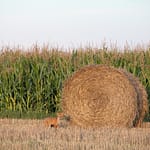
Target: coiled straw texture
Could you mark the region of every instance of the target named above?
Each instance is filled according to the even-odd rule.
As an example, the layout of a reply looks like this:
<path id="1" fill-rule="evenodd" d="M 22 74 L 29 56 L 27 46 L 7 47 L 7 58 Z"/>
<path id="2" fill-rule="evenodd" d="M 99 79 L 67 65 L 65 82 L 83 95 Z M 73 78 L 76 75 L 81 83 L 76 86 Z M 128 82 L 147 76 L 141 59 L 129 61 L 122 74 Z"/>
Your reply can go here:
<path id="1" fill-rule="evenodd" d="M 62 102 L 63 110 L 65 114 L 70 116 L 72 124 L 74 124 L 83 127 L 102 127 L 106 126 L 115 127 L 128 127 L 139 126 L 147 110 L 147 95 L 144 88 L 136 78 L 129 73 L 123 70 L 110 67 L 103 65 L 93 65 L 87 66 L 82 68 L 73 74 L 70 78 L 65 81 L 64 86 L 62 93 Z"/>

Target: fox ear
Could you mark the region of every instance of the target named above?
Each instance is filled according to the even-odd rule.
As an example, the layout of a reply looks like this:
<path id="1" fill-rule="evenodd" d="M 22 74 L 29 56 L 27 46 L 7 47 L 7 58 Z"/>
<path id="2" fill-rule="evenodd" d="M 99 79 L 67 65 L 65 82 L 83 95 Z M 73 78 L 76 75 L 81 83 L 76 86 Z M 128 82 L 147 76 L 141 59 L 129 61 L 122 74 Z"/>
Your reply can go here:
<path id="1" fill-rule="evenodd" d="M 62 117 L 64 116 L 64 113 L 63 112 L 59 112 L 58 111 L 57 116 Z"/>

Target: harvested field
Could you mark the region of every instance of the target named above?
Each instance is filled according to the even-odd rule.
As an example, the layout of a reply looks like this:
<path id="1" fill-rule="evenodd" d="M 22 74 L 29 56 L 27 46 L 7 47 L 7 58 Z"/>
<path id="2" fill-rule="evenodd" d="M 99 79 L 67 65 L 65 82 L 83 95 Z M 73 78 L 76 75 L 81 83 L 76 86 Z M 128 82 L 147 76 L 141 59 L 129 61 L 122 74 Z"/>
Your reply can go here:
<path id="1" fill-rule="evenodd" d="M 91 65 L 82 68 L 73 74 L 64 84 L 62 95 L 63 95 L 62 100 L 63 111 L 64 111 L 66 115 L 69 115 L 73 124 L 84 127 L 103 127 L 107 126 L 114 127 L 131 127 L 140 126 L 141 122 L 142 122 L 146 112 L 148 112 L 148 104 L 147 95 L 145 90 L 141 83 L 135 77 L 128 73 L 122 70 L 107 66 L 103 65 Z"/>
<path id="2" fill-rule="evenodd" d="M 49 150 L 123 150 L 150 150 L 150 123 L 145 123 L 144 126 L 148 128 L 134 128 L 130 129 L 124 128 L 113 128 L 85 129 L 73 126 L 69 126 L 61 127 L 57 129 L 53 128 L 43 128 L 43 120 L 27 120 L 7 119 L 0 119 L 0 145 L 1 145 L 0 149 L 5 150 L 11 149 L 12 150 L 19 150 L 17 149 L 28 150 L 30 149 L 35 150 L 44 150 L 42 149 Z"/>

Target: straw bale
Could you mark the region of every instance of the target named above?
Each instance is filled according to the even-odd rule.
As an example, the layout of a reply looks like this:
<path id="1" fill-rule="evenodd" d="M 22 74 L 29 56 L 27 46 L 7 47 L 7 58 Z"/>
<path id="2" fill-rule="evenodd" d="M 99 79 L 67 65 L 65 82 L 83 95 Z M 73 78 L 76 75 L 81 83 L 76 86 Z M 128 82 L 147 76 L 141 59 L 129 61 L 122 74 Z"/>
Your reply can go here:
<path id="1" fill-rule="evenodd" d="M 87 66 L 82 68 L 78 71 L 73 74 L 70 78 L 65 81 L 64 86 L 62 93 L 62 102 L 63 110 L 66 115 L 69 115 L 73 124 L 83 127 L 102 127 L 106 126 L 117 127 L 132 127 L 138 125 L 140 118 L 143 118 L 143 116 L 147 110 L 146 94 L 144 89 L 137 79 L 134 79 L 134 77 L 124 71 L 103 65 L 93 65 Z M 146 100 L 140 100 L 144 98 Z"/>

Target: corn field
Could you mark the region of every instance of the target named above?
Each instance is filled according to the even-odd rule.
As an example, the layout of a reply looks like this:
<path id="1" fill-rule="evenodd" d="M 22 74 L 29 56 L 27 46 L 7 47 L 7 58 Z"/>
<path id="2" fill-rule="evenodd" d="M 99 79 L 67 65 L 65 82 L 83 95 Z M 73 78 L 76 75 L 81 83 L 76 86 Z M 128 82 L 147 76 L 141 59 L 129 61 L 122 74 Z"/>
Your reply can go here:
<path id="1" fill-rule="evenodd" d="M 8 47 L 3 47 L 0 52 L 0 113 L 0 117 L 11 117 L 12 113 L 16 117 L 20 118 L 24 117 L 24 114 L 28 115 L 31 118 L 32 111 L 36 115 L 32 118 L 42 117 L 42 114 L 47 115 L 61 110 L 61 91 L 63 87 L 63 81 L 68 77 L 75 71 L 80 68 L 86 65 L 97 64 L 104 64 L 118 68 L 122 68 L 125 69 L 133 74 L 138 77 L 145 87 L 147 91 L 149 98 L 150 103 L 150 48 L 144 49 L 140 48 L 132 50 L 126 49 L 124 51 L 120 51 L 116 49 L 108 50 L 104 48 L 100 49 L 91 48 L 83 49 L 79 49 L 67 52 L 60 49 L 54 48 L 50 48 L 46 46 L 41 48 L 36 45 L 28 50 L 17 48 L 12 49 Z M 147 116 L 147 120 L 150 120 L 149 113 Z"/>

